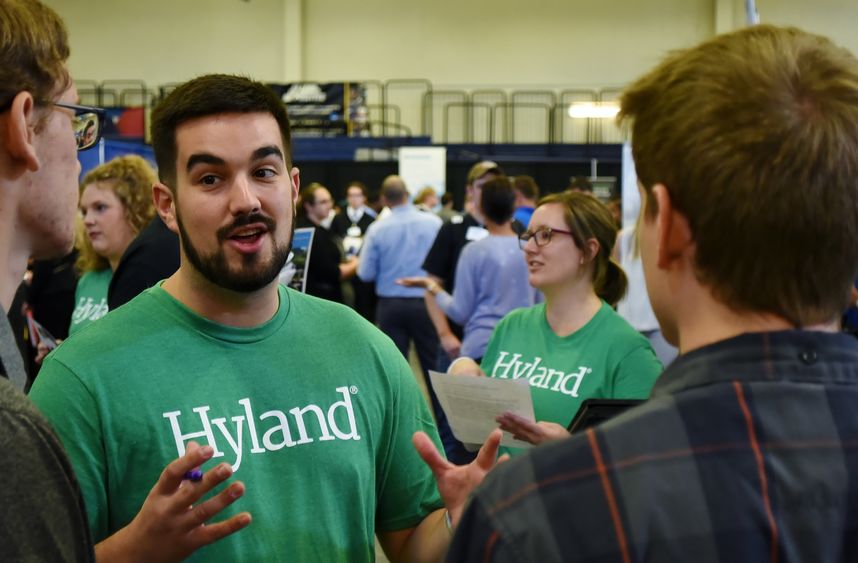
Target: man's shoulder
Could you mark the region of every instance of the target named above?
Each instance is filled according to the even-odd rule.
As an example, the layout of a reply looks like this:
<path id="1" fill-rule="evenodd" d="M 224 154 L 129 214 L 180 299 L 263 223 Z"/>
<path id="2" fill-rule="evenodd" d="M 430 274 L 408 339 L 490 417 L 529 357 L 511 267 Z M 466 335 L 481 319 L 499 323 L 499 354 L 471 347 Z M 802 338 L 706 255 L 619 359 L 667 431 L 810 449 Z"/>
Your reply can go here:
<path id="1" fill-rule="evenodd" d="M 288 292 L 290 304 L 290 318 L 288 322 L 300 325 L 302 329 L 320 337 L 320 341 L 325 342 L 326 335 L 346 333 L 358 339 L 365 339 L 367 344 L 385 344 L 386 337 L 381 331 L 351 308 L 345 305 L 299 292 L 295 290 L 283 288 Z"/>

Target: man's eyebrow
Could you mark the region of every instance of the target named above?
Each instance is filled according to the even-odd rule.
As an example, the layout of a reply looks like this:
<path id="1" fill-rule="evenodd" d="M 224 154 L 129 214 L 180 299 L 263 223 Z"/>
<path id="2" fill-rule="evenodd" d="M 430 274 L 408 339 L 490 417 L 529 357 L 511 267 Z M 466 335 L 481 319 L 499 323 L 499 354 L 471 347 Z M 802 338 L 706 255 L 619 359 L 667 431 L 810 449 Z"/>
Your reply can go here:
<path id="1" fill-rule="evenodd" d="M 189 173 L 196 165 L 202 164 L 219 165 L 224 165 L 225 161 L 219 157 L 206 153 L 198 153 L 190 156 L 187 162 L 186 169 Z"/>
<path id="2" fill-rule="evenodd" d="M 284 156 L 281 150 L 277 146 L 273 145 L 268 145 L 260 148 L 254 151 L 251 158 L 254 161 L 263 159 L 269 156 L 277 156 L 280 160 L 285 162 Z"/>

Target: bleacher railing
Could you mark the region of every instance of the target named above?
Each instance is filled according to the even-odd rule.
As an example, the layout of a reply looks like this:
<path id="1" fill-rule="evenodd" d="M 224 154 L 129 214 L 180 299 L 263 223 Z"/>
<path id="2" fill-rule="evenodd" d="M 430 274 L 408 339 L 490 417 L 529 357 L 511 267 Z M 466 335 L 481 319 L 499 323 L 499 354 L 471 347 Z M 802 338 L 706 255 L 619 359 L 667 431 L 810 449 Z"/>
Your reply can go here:
<path id="1" fill-rule="evenodd" d="M 612 87 L 597 89 L 572 88 L 564 89 L 436 89 L 427 79 L 393 79 L 385 81 L 376 80 L 348 81 L 363 87 L 363 111 L 346 119 L 361 119 L 361 127 L 347 127 L 355 135 L 378 137 L 428 136 L 436 144 L 465 143 L 494 144 L 518 143 L 537 144 L 603 144 L 624 142 L 625 136 L 612 119 L 572 117 L 568 109 L 575 103 L 603 103 L 616 102 L 622 89 Z M 108 137 L 142 139 L 147 137 L 149 113 L 157 101 L 175 88 L 179 83 L 167 83 L 151 89 L 142 80 L 111 79 L 103 81 L 76 80 L 82 104 L 107 107 L 111 120 L 106 133 Z"/>

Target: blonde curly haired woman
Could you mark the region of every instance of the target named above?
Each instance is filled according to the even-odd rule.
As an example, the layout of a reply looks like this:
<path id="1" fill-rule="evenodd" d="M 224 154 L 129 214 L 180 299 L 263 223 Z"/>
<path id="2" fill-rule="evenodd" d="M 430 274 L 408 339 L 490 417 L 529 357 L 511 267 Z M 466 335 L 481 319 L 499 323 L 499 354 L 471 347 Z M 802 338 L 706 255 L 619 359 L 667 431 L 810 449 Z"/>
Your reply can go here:
<path id="1" fill-rule="evenodd" d="M 70 335 L 107 313 L 107 292 L 113 272 L 126 249 L 140 231 L 153 219 L 155 213 L 150 189 L 157 178 L 154 170 L 142 157 L 129 155 L 116 158 L 90 171 L 83 179 L 80 190 L 80 215 L 77 244 L 79 254 L 76 265 L 80 275 L 75 295 L 75 306 L 69 331 Z"/>

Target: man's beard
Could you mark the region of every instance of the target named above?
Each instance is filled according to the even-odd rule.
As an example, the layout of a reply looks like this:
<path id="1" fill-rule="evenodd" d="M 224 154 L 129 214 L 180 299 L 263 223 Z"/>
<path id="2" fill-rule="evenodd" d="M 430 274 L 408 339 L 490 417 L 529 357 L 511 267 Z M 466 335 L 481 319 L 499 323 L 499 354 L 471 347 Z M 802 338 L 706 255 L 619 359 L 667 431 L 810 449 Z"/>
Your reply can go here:
<path id="1" fill-rule="evenodd" d="M 225 289 L 242 293 L 250 293 L 266 287 L 277 277 L 287 261 L 290 254 L 294 231 L 294 220 L 291 221 L 290 235 L 285 246 L 279 246 L 276 241 L 275 233 L 277 226 L 274 220 L 259 213 L 254 213 L 240 216 L 230 225 L 219 229 L 216 234 L 219 245 L 214 253 L 204 256 L 195 248 L 183 225 L 180 215 L 177 212 L 176 219 L 180 235 L 180 242 L 185 255 L 193 267 L 210 282 Z M 272 248 L 271 257 L 263 263 L 259 254 L 244 254 L 239 270 L 230 269 L 223 246 L 228 239 L 228 234 L 235 229 L 253 223 L 261 223 L 267 226 L 267 231 L 263 236 L 272 236 Z"/>

